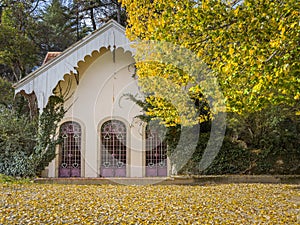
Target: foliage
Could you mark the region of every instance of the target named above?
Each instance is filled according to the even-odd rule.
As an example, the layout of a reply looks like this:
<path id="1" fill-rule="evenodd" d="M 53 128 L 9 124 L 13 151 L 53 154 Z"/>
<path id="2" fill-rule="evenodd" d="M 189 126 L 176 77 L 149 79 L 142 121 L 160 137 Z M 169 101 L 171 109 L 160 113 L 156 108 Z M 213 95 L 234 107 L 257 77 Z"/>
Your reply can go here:
<path id="1" fill-rule="evenodd" d="M 17 176 L 21 177 L 28 176 L 33 176 L 35 172 L 29 157 L 33 154 L 33 150 L 36 143 L 36 135 L 37 123 L 36 121 L 32 121 L 26 116 L 18 115 L 14 110 L 10 110 L 2 107 L 0 109 L 0 173 L 13 176 Z"/>
<path id="2" fill-rule="evenodd" d="M 143 114 L 135 116 L 140 119 L 147 124 L 146 129 L 153 130 L 158 133 L 158 137 L 160 137 L 162 141 L 166 143 L 167 147 L 167 155 L 170 161 L 172 170 L 172 174 L 177 174 L 178 170 L 185 164 L 188 158 L 192 155 L 193 147 L 191 143 L 197 141 L 197 133 L 196 135 L 192 132 L 194 129 L 197 130 L 197 126 L 192 127 L 188 132 L 184 132 L 185 127 L 179 125 L 167 126 L 165 120 L 163 123 L 156 117 L 152 114 L 145 114 L 144 112 L 148 112 L 150 111 L 155 112 L 155 106 L 149 103 L 148 99 L 152 97 L 146 97 L 143 99 L 137 99 L 133 94 L 127 94 L 126 96 L 135 103 L 142 108 Z"/>
<path id="3" fill-rule="evenodd" d="M 205 65 L 197 60 L 192 52 L 183 48 L 164 42 L 142 42 L 136 45 L 137 51 L 135 56 L 139 85 L 146 96 L 145 100 L 150 107 L 145 111 L 148 116 L 155 118 L 160 118 L 166 126 L 176 126 L 177 123 L 185 126 L 195 125 L 208 120 L 220 112 L 225 111 L 224 102 L 213 74 Z M 194 88 L 203 85 L 201 94 Z"/>
<path id="4" fill-rule="evenodd" d="M 52 96 L 43 112 L 40 116 L 38 122 L 36 117 L 33 121 L 28 116 L 19 114 L 13 109 L 8 109 L 1 106 L 0 111 L 0 173 L 12 176 L 25 177 L 31 177 L 38 174 L 52 161 L 55 156 L 55 148 L 58 143 L 60 143 L 60 139 L 55 139 L 58 123 L 63 117 L 65 112 L 63 108 L 63 101 L 61 98 Z"/>
<path id="5" fill-rule="evenodd" d="M 299 101 L 300 85 L 299 75 L 300 37 L 299 15 L 300 7 L 299 1 L 294 0 L 284 1 L 261 1 L 257 0 L 233 1 L 180 1 L 170 0 L 166 1 L 156 0 L 152 1 L 122 0 L 128 14 L 128 21 L 127 34 L 130 39 L 142 41 L 136 55 L 136 65 L 139 84 L 147 95 L 146 101 L 148 106 L 145 112 L 149 117 L 162 119 L 165 126 L 185 125 L 183 118 L 194 119 L 194 124 L 201 123 L 214 119 L 214 107 L 209 97 L 204 91 L 210 87 L 210 83 L 197 78 L 196 71 L 217 77 L 217 82 L 223 92 L 228 114 L 228 131 L 223 145 L 213 163 L 204 173 L 299 173 L 299 142 L 298 119 L 296 115 L 300 113 Z M 204 151 L 209 133 L 201 133 L 197 149 L 192 160 L 185 168 L 188 172 L 198 164 Z M 199 58 L 190 57 L 177 63 L 179 57 L 186 58 L 183 48 Z M 208 69 L 197 66 L 193 69 L 189 69 L 196 61 L 202 61 L 206 64 Z M 187 107 L 183 103 L 186 97 L 191 101 L 189 105 L 198 110 L 195 117 L 194 111 Z M 161 43 L 158 48 L 151 47 L 152 42 Z M 149 52 L 143 50 L 148 46 L 142 44 L 148 39 Z M 190 113 L 190 117 L 180 115 L 182 111 Z M 217 99 L 222 100 L 222 95 L 212 94 Z M 169 90 L 170 94 L 165 94 L 164 90 Z M 173 48 L 181 49 L 177 53 Z M 142 53 L 149 53 L 149 57 Z M 177 104 L 176 99 L 182 102 Z M 197 106 L 202 105 L 202 110 Z"/>
<path id="6" fill-rule="evenodd" d="M 283 103 L 293 105 L 298 101 L 300 95 L 299 64 L 299 49 L 300 34 L 299 17 L 300 5 L 298 0 L 280 1 L 263 1 L 256 0 L 234 1 L 223 1 L 219 0 L 207 1 L 182 1 L 170 0 L 166 1 L 156 0 L 152 1 L 124 0 L 122 2 L 128 13 L 128 23 L 127 34 L 131 40 L 141 39 L 146 40 L 166 41 L 189 49 L 208 65 L 215 72 L 225 97 L 228 111 L 240 113 L 240 114 L 258 111 L 269 106 Z M 156 75 L 159 70 L 158 76 L 168 76 L 171 71 L 163 69 L 166 67 L 158 64 L 148 71 L 148 63 L 142 63 L 138 68 L 138 75 L 150 77 Z M 201 93 L 201 86 L 189 87 L 193 92 Z M 182 82 L 185 77 L 182 73 L 177 81 Z M 167 109 L 163 105 L 160 110 Z"/>
<path id="7" fill-rule="evenodd" d="M 69 6 L 70 7 L 73 15 L 77 21 L 81 23 L 85 20 L 89 19 L 91 23 L 92 27 L 91 28 L 95 30 L 104 22 L 106 22 L 111 19 L 115 19 L 119 23 L 126 26 L 126 15 L 125 11 L 121 6 L 118 0 L 96 0 L 90 1 L 76 0 L 67 1 Z"/>
<path id="8" fill-rule="evenodd" d="M 46 107 L 44 109 L 42 113 L 39 118 L 39 125 L 37 139 L 37 144 L 35 147 L 34 153 L 31 157 L 35 167 L 36 172 L 39 173 L 53 160 L 56 155 L 55 151 L 57 146 L 61 141 L 61 139 L 57 138 L 57 132 L 58 124 L 64 116 L 65 112 L 63 105 L 64 101 L 62 97 L 55 96 L 51 96 Z"/>
<path id="9" fill-rule="evenodd" d="M 33 151 L 36 141 L 37 121 L 29 118 L 26 113 L 23 112 L 24 108 L 21 103 L 25 100 L 19 96 L 14 99 L 12 84 L 0 77 L 0 90 L 1 94 L 0 101 L 0 173 L 16 176 L 32 176 L 34 173 L 34 169 L 31 164 L 29 158 Z"/>
<path id="10" fill-rule="evenodd" d="M 295 149 L 297 147 L 299 140 L 299 125 L 300 121 L 298 117 L 294 115 L 293 108 L 283 105 L 279 106 L 271 106 L 267 109 L 261 111 L 254 114 L 252 113 L 242 116 L 235 114 L 230 115 L 230 120 L 228 121 L 229 127 L 229 132 L 233 135 L 238 139 L 243 140 L 249 147 L 254 148 L 261 148 L 265 146 L 265 143 L 268 143 L 269 148 L 273 149 L 276 145 L 279 148 L 283 148 L 283 146 L 289 143 L 291 145 L 285 148 L 291 149 Z M 292 135 L 294 137 L 286 140 L 284 139 L 291 136 Z M 278 152 L 282 151 L 283 149 L 277 149 Z"/>
<path id="11" fill-rule="evenodd" d="M 18 184 L 26 184 L 31 182 L 31 180 L 27 178 L 26 179 L 24 178 L 18 178 L 10 176 L 4 175 L 5 174 L 0 174 L 0 184 L 3 183 Z"/>
<path id="12" fill-rule="evenodd" d="M 126 18 L 124 9 L 122 9 L 120 4 L 116 0 L 92 1 L 87 2 L 79 0 L 62 1 L 58 0 L 45 1 L 35 0 L 24 0 L 20 1 L 0 0 L 0 77 L 4 77 L 13 82 L 18 81 L 42 64 L 44 57 L 48 51 L 62 51 L 94 30 L 98 29 L 100 26 L 111 18 L 118 18 L 121 24 L 125 24 Z M 91 25 L 86 21 L 93 21 Z"/>
<path id="13" fill-rule="evenodd" d="M 254 161 L 251 170 L 254 173 L 281 173 L 285 174 L 292 173 L 300 173 L 300 148 L 299 150 L 300 138 L 299 134 L 300 128 L 300 122 L 299 117 L 294 114 L 293 108 L 283 105 L 279 106 L 271 106 L 266 110 L 254 114 L 250 114 L 246 116 L 242 116 L 234 115 L 229 122 L 229 131 L 236 141 L 243 142 L 246 146 L 253 154 Z"/>
<path id="14" fill-rule="evenodd" d="M 13 176 L 26 177 L 30 177 L 40 173 L 55 156 L 55 147 L 60 141 L 59 139 L 55 139 L 58 123 L 64 115 L 65 111 L 63 107 L 63 97 L 54 96 L 50 97 L 48 104 L 39 118 L 30 118 L 27 114 L 23 112 L 21 104 L 24 99 L 19 97 L 15 99 L 19 102 L 13 101 L 13 91 L 10 83 L 0 78 L 0 85 L 3 95 L 1 95 L 0 114 L 0 173 Z"/>
<path id="15" fill-rule="evenodd" d="M 4 64 L 12 70 L 13 77 L 7 77 L 12 80 L 17 81 L 24 77 L 30 70 L 36 62 L 36 57 L 37 49 L 33 42 L 27 37 L 22 34 L 21 32 L 14 28 L 6 25 L 2 23 L 0 26 L 0 64 Z"/>
<path id="16" fill-rule="evenodd" d="M 27 73 L 31 71 L 36 64 L 37 56 L 37 47 L 31 38 L 32 26 L 35 22 L 34 13 L 37 7 L 39 1 L 31 1 L 27 0 L 21 1 L 12 1 L 2 0 L 0 3 L 2 11 L 1 17 L 0 30 L 0 63 L 4 66 L 3 70 L 7 79 L 11 81 L 17 81 L 24 77 Z M 0 74 L 2 77 L 4 74 Z"/>
<path id="17" fill-rule="evenodd" d="M 203 171 L 199 171 L 199 162 L 201 161 L 203 153 L 207 145 L 210 133 L 209 132 L 205 133 L 205 132 L 200 134 L 198 144 L 196 149 L 191 159 L 179 173 L 180 174 L 242 174 L 248 172 L 247 169 L 249 168 L 254 157 L 249 149 L 245 149 L 240 143 L 234 142 L 228 137 L 226 136 L 223 142 L 223 144 L 216 157 L 208 168 Z"/>
<path id="18" fill-rule="evenodd" d="M 299 119 L 289 107 L 277 106 L 270 107 L 266 110 L 245 116 L 234 114 L 229 114 L 228 129 L 222 146 L 217 156 L 209 167 L 205 171 L 200 171 L 198 166 L 210 135 L 209 129 L 201 129 L 201 131 L 197 147 L 191 159 L 187 164 L 180 172 L 182 174 L 300 174 L 300 139 L 299 135 L 300 123 Z"/>
<path id="19" fill-rule="evenodd" d="M 7 107 L 12 104 L 13 100 L 14 92 L 12 86 L 12 84 L 6 80 L 0 77 L 0 105 Z"/>
<path id="20" fill-rule="evenodd" d="M 34 30 L 35 33 L 34 38 L 35 42 L 41 45 L 41 54 L 42 52 L 44 57 L 48 51 L 62 51 L 73 44 L 77 40 L 76 36 L 76 32 L 73 26 L 71 19 L 70 10 L 66 7 L 62 5 L 61 1 L 57 0 L 53 0 L 50 4 L 45 7 L 40 16 L 41 18 L 36 24 Z"/>
<path id="21" fill-rule="evenodd" d="M 20 185 L 12 184 L 0 184 L 0 199 L 2 207 L 0 209 L 0 223 L 5 224 L 103 224 L 297 224 L 297 203 L 299 199 L 299 186 L 279 184 L 236 184 L 201 186 L 158 185 L 152 186 L 92 185 L 49 185 L 27 184 Z"/>

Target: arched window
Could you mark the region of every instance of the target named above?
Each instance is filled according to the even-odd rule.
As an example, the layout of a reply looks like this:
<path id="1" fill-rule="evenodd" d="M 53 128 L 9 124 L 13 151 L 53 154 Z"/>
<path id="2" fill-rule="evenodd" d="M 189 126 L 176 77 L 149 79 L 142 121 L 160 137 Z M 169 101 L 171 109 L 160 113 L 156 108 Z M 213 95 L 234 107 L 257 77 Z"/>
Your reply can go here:
<path id="1" fill-rule="evenodd" d="M 75 122 L 66 122 L 61 125 L 60 130 L 60 136 L 62 139 L 62 143 L 60 147 L 59 162 L 59 177 L 80 177 L 81 175 L 81 128 L 79 124 Z"/>
<path id="2" fill-rule="evenodd" d="M 146 128 L 146 158 L 145 156 L 146 162 L 146 176 L 167 176 L 167 145 L 165 141 L 162 139 L 165 137 L 160 137 L 159 132 L 160 131 L 155 129 L 155 127 L 151 127 L 147 125 Z"/>
<path id="3" fill-rule="evenodd" d="M 116 120 L 111 120 L 104 123 L 101 128 L 101 163 L 100 172 L 102 177 L 126 177 L 126 162 L 127 158 L 126 135 L 126 127 L 124 123 L 120 121 Z"/>

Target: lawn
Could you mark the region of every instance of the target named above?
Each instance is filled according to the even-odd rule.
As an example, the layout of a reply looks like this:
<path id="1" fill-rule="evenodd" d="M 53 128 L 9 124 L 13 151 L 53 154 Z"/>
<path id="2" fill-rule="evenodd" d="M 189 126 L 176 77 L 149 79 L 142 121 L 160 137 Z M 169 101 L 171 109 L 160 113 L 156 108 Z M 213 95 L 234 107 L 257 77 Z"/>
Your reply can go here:
<path id="1" fill-rule="evenodd" d="M 97 185 L 58 185 L 1 183 L 0 188 L 0 224 L 286 224 L 291 225 L 300 223 L 300 187 L 295 185 L 269 184 L 237 184 L 194 186 L 164 186 L 160 185 L 148 186 Z"/>

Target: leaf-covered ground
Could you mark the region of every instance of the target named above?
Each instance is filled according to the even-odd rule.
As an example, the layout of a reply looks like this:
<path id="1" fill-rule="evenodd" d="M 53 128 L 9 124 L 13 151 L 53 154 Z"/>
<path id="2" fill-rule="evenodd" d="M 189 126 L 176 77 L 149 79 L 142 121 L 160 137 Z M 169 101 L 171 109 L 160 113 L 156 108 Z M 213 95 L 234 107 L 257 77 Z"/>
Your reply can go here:
<path id="1" fill-rule="evenodd" d="M 24 184 L 2 184 L 0 186 L 0 224 L 289 224 L 300 224 L 300 187 L 295 185 L 247 184 L 212 185 L 204 186 L 133 186 L 111 185 L 58 185 Z"/>

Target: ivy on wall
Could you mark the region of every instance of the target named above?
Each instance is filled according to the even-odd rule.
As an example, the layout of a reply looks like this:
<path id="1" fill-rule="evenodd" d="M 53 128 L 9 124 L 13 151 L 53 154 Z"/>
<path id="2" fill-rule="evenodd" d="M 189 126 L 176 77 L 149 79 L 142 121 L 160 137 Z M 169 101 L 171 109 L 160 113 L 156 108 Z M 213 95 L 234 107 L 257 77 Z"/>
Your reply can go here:
<path id="1" fill-rule="evenodd" d="M 51 96 L 46 107 L 44 109 L 42 113 L 39 118 L 39 125 L 37 137 L 37 143 L 35 147 L 34 153 L 31 158 L 33 164 L 35 168 L 35 171 L 38 175 L 55 157 L 55 150 L 57 145 L 61 143 L 61 139 L 57 136 L 58 125 L 64 116 L 66 112 L 64 108 L 64 101 L 63 97 Z"/>

